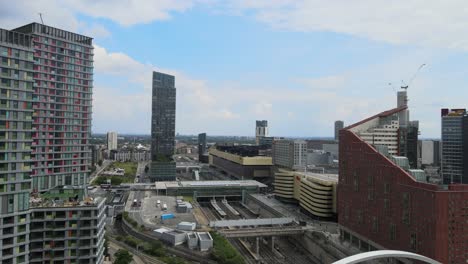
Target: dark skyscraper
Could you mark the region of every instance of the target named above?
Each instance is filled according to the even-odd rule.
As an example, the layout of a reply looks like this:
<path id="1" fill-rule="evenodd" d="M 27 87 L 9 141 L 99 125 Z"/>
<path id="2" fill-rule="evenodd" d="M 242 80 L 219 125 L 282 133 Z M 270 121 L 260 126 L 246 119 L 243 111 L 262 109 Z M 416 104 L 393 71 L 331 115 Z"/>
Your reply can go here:
<path id="1" fill-rule="evenodd" d="M 206 151 L 207 152 L 206 134 L 207 133 L 200 133 L 198 136 L 198 149 L 199 161 L 204 163 L 208 161 L 204 158 L 207 157 Z"/>
<path id="2" fill-rule="evenodd" d="M 441 134 L 442 155 L 442 176 L 444 184 L 459 183 L 468 184 L 468 114 L 465 109 L 441 109 L 442 135 Z"/>
<path id="3" fill-rule="evenodd" d="M 152 142 L 151 147 L 151 154 L 152 160 L 150 178 L 157 181 L 166 180 L 175 180 L 175 163 L 172 158 L 175 146 L 175 125 L 176 103 L 176 98 L 175 77 L 167 74 L 157 72 L 153 72 L 152 97 L 152 108 L 151 131 Z"/>
<path id="4" fill-rule="evenodd" d="M 339 130 L 343 129 L 344 127 L 344 122 L 339 120 L 337 121 L 335 121 L 334 128 L 334 133 L 335 133 L 334 137 L 337 142 L 339 139 Z"/>

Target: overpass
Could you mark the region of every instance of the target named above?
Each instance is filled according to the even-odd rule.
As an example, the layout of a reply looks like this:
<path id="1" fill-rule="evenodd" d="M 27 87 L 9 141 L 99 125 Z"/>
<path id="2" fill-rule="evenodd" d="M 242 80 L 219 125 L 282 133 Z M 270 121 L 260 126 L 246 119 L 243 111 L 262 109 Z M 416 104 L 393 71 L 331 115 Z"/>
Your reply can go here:
<path id="1" fill-rule="evenodd" d="M 217 230 L 220 234 L 227 238 L 238 238 L 257 237 L 278 236 L 301 235 L 311 228 L 307 228 L 294 226 L 282 226 L 284 227 L 260 228 L 255 228 L 235 229 L 231 229 Z"/>

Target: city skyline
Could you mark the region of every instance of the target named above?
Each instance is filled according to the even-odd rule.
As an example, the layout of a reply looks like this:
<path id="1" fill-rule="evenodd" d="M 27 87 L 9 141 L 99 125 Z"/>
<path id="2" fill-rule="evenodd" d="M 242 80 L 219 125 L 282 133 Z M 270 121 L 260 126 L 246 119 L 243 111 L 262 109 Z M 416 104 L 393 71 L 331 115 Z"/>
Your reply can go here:
<path id="1" fill-rule="evenodd" d="M 211 1 L 173 1 L 154 6 L 144 1 L 134 5 L 123 2 L 113 3 L 110 13 L 108 2 L 83 4 L 67 2 L 39 1 L 26 9 L 20 8 L 27 3 L 21 1 L 16 5 L 5 5 L 0 21 L 5 29 L 9 29 L 33 21 L 39 21 L 38 12 L 43 13 L 45 25 L 56 26 L 94 37 L 95 67 L 96 72 L 93 117 L 93 132 L 150 133 L 151 106 L 147 99 L 151 94 L 150 76 L 153 69 L 177 76 L 180 91 L 177 102 L 176 133 L 197 135 L 201 130 L 210 135 L 252 135 L 254 119 L 270 121 L 270 134 L 297 137 L 320 137 L 333 135 L 333 121 L 342 120 L 348 124 L 395 105 L 395 93 L 389 82 L 397 89 L 403 80 L 408 81 L 422 63 L 427 63 L 408 89 L 413 118 L 420 120 L 421 138 L 440 137 L 439 110 L 444 107 L 467 107 L 463 99 L 468 93 L 463 87 L 468 81 L 466 73 L 460 66 L 466 57 L 467 44 L 464 33 L 468 20 L 454 3 L 425 3 L 423 7 L 415 4 L 408 8 L 381 10 L 376 2 L 366 2 L 375 12 L 368 15 L 357 7 L 346 4 L 276 1 L 261 1 L 249 4 L 241 1 L 229 1 L 222 3 Z M 414 8 L 427 11 L 440 10 L 440 18 L 427 14 L 412 14 Z M 316 10 L 326 10 L 331 18 L 325 20 Z M 426 22 L 427 31 L 417 27 L 415 21 Z M 347 20 L 359 16 L 369 18 L 354 22 Z M 447 31 L 451 24 L 461 25 Z M 349 15 L 339 17 L 344 11 Z"/>

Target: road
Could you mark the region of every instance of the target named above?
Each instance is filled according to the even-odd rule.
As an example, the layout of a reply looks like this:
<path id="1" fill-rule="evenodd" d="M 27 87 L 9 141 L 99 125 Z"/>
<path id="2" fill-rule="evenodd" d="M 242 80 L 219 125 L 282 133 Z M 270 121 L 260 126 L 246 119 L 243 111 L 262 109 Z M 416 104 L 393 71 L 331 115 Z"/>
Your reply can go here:
<path id="1" fill-rule="evenodd" d="M 111 164 L 112 164 L 113 161 L 111 160 L 103 160 L 102 166 L 98 167 L 98 169 L 88 177 L 88 184 L 92 182 L 92 180 Z"/>
<path id="2" fill-rule="evenodd" d="M 136 176 L 140 176 L 138 177 L 139 178 L 135 177 L 135 183 L 148 183 L 149 181 L 149 179 L 144 171 L 145 170 L 145 166 L 149 164 L 149 162 L 145 162 L 147 161 L 143 162 L 139 162 L 138 165 L 136 173 Z"/>

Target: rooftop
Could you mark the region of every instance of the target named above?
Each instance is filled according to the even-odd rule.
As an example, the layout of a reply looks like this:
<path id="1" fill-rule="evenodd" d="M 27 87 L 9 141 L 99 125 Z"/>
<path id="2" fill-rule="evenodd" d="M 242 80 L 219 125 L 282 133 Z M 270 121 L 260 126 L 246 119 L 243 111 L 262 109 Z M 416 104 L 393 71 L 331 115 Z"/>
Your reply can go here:
<path id="1" fill-rule="evenodd" d="M 201 188 L 206 187 L 204 188 L 223 187 L 251 187 L 255 186 L 259 188 L 266 188 L 266 185 L 254 180 L 232 180 L 230 181 L 167 181 L 155 182 L 156 189 L 162 190 L 160 189 L 179 188 L 186 188 L 197 187 Z"/>
<path id="2" fill-rule="evenodd" d="M 205 232 L 199 232 L 197 233 L 201 241 L 202 240 L 212 240 L 211 235 L 210 237 L 209 233 Z"/>

